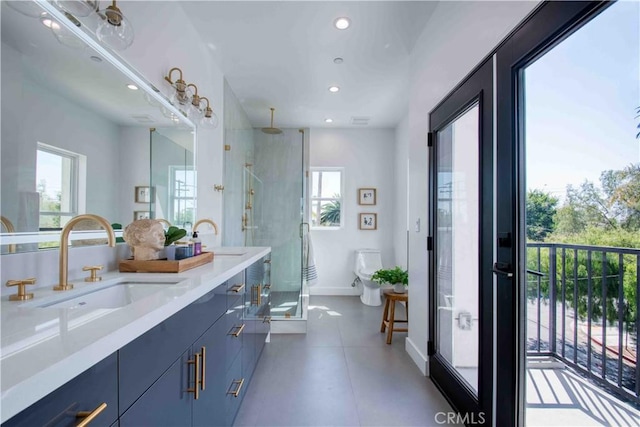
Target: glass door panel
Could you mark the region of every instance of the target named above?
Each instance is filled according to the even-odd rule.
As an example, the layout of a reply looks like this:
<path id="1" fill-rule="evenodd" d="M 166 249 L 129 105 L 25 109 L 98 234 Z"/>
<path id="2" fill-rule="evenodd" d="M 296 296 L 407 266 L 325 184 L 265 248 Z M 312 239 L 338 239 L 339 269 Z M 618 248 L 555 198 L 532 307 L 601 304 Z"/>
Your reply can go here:
<path id="1" fill-rule="evenodd" d="M 437 134 L 437 163 L 436 186 L 437 190 L 436 247 L 435 255 L 437 270 L 435 285 L 438 303 L 437 334 L 437 350 L 449 366 L 473 391 L 476 396 L 478 391 L 479 331 L 477 322 L 479 315 L 479 156 L 479 108 L 477 103 Z"/>

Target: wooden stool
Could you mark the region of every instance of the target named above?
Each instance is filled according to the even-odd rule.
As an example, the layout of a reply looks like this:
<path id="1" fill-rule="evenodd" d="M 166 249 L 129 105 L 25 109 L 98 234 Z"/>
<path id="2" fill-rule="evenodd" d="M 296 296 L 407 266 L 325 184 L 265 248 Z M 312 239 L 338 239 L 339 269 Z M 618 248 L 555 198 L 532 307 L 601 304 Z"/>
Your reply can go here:
<path id="1" fill-rule="evenodd" d="M 395 328 L 393 323 L 408 323 L 408 309 L 409 311 L 408 297 L 408 293 L 396 293 L 392 290 L 388 289 L 383 292 L 386 299 L 383 314 L 381 328 L 383 334 L 388 327 L 386 344 L 391 344 L 393 331 L 402 332 L 408 332 L 408 328 Z M 407 320 L 395 320 L 395 306 L 397 301 L 404 301 L 406 304 L 406 316 Z"/>

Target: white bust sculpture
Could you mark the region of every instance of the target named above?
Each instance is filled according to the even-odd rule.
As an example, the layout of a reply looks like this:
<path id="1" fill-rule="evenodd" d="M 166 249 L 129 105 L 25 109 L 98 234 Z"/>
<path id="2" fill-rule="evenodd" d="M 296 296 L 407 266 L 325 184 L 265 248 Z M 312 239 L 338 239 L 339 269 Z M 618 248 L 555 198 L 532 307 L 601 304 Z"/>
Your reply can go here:
<path id="1" fill-rule="evenodd" d="M 134 256 L 134 260 L 155 260 L 159 258 L 159 253 L 164 247 L 165 237 L 165 233 L 162 225 L 159 221 L 151 219 L 135 220 L 124 228 L 123 238 L 132 249 Z"/>

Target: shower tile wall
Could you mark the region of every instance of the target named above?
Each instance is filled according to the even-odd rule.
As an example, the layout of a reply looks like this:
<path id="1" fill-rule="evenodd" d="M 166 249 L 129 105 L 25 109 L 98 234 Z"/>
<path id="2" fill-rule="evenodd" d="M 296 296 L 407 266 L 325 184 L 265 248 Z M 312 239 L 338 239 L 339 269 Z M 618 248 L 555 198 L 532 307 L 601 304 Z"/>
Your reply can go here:
<path id="1" fill-rule="evenodd" d="M 300 235 L 300 226 L 302 222 L 303 170 L 303 153 L 302 134 L 296 129 L 283 129 L 283 133 L 278 135 L 263 134 L 259 129 L 254 129 L 255 159 L 252 171 L 261 183 L 261 188 L 257 188 L 253 200 L 254 209 L 252 223 L 256 228 L 254 232 L 254 245 L 267 245 L 272 247 L 272 292 L 301 291 L 301 266 L 302 251 Z"/>

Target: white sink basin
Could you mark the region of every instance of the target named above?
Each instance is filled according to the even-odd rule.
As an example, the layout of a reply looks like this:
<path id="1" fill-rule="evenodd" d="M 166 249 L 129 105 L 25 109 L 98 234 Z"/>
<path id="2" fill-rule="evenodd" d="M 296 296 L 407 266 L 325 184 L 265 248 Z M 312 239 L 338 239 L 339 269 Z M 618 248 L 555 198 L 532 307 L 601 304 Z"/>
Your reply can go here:
<path id="1" fill-rule="evenodd" d="M 22 307 L 53 308 L 65 308 L 69 309 L 90 308 L 120 308 L 147 297 L 170 286 L 180 283 L 183 279 L 176 279 L 169 281 L 147 281 L 124 278 L 120 278 L 96 285 L 89 285 L 80 289 L 68 291 L 61 295 L 56 295 L 41 301 L 35 301 L 22 305 Z"/>

